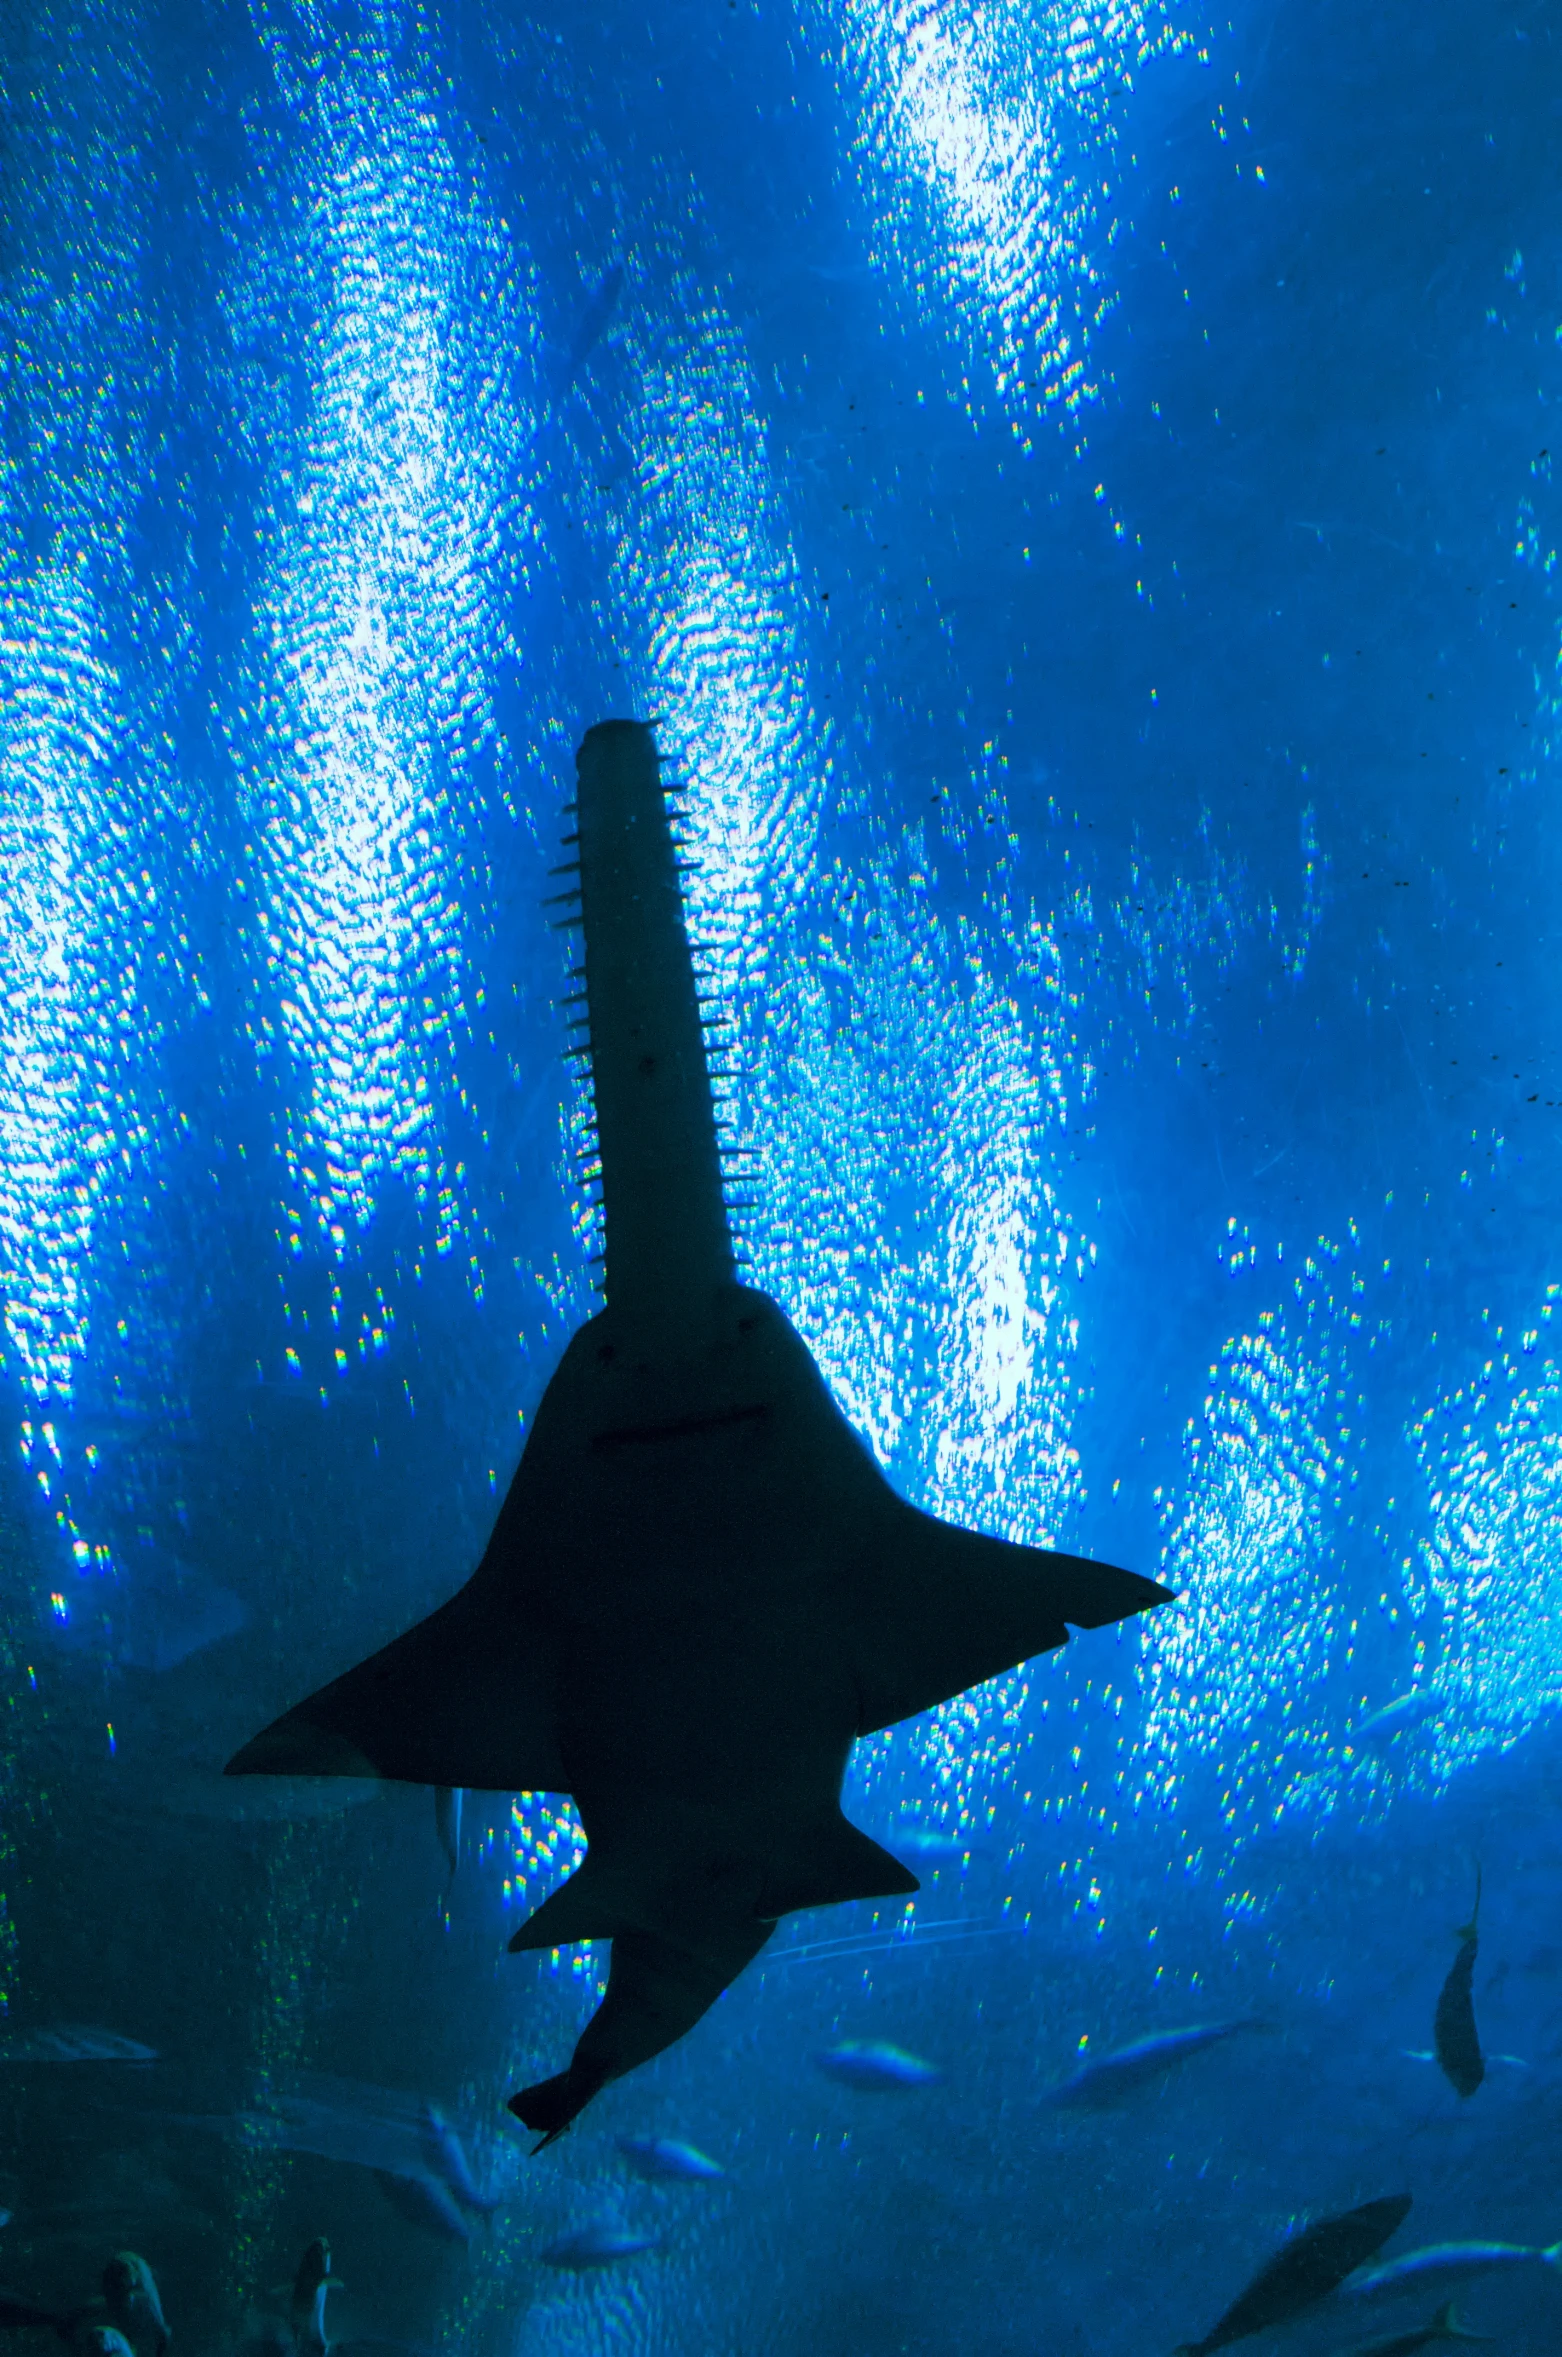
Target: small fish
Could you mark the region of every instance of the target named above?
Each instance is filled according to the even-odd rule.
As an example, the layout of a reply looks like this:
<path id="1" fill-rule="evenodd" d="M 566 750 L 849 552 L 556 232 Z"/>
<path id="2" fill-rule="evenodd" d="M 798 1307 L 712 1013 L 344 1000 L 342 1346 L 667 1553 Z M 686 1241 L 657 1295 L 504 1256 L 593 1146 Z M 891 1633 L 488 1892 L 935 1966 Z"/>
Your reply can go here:
<path id="1" fill-rule="evenodd" d="M 864 2091 L 901 2091 L 926 2087 L 940 2082 L 944 2074 L 940 2069 L 892 2044 L 876 2041 L 850 2041 L 814 2056 L 817 2069 L 840 2083 Z"/>
<path id="2" fill-rule="evenodd" d="M 421 2172 L 404 2172 L 375 2168 L 373 2174 L 386 2198 L 403 2218 L 446 2241 L 464 2246 L 470 2241 L 470 2229 L 447 2189 L 440 2181 Z"/>
<path id="3" fill-rule="evenodd" d="M 65 2311 L 47 2308 L 0 2292 L 0 2327 L 43 2327 L 51 2329 L 82 2357 L 155 2357 L 164 2357 L 170 2337 L 156 2281 L 147 2262 L 135 2252 L 121 2251 L 113 2254 L 103 2269 L 101 2296 L 80 2307 Z"/>
<path id="4" fill-rule="evenodd" d="M 39 2029 L 0 2040 L 0 2065 L 41 2063 L 56 2064 L 101 2063 L 150 2064 L 158 2059 L 156 2050 L 101 2028 L 75 2025 L 63 2025 L 50 2029 Z"/>
<path id="5" fill-rule="evenodd" d="M 1175 2357 L 1202 2357 L 1237 2340 L 1287 2322 L 1312 2307 L 1373 2255 L 1403 2222 L 1412 2205 L 1409 2194 L 1379 2199 L 1337 2216 L 1320 2220 L 1288 2239 L 1200 2341 L 1180 2345 Z"/>
<path id="6" fill-rule="evenodd" d="M 632 2256 L 657 2249 L 660 2238 L 637 2235 L 602 2224 L 593 2224 L 574 2230 L 549 2245 L 541 2254 L 543 2263 L 556 2269 L 583 2272 L 608 2266 Z"/>
<path id="7" fill-rule="evenodd" d="M 1357 1722 L 1350 1733 L 1356 1743 L 1387 1743 L 1400 1732 L 1420 1724 L 1434 1712 L 1437 1706 L 1437 1697 L 1423 1689 L 1413 1689 L 1394 1698 Z"/>
<path id="8" fill-rule="evenodd" d="M 162 2357 L 170 2337 L 156 2281 L 146 2260 L 133 2251 L 123 2250 L 112 2255 L 105 2266 L 101 2280 L 103 2300 L 109 2323 L 139 2351 L 149 2346 L 155 2357 Z"/>
<path id="9" fill-rule="evenodd" d="M 168 2121 L 230 2135 L 247 2148 L 298 2151 L 400 2177 L 432 2180 L 448 2195 L 482 2213 L 495 2205 L 479 2193 L 454 2130 L 435 2106 L 420 2094 L 309 2072 L 271 2083 L 265 2110 L 227 2115 L 160 2115 Z"/>
<path id="10" fill-rule="evenodd" d="M 1470 1921 L 1456 1933 L 1462 1944 L 1441 1990 L 1434 2018 L 1434 2049 L 1445 2076 L 1462 2100 L 1472 2097 L 1484 2080 L 1485 2070 L 1473 2008 L 1472 1979 L 1478 1948 L 1477 1929 L 1482 1880 L 1478 1867 L 1475 1902 Z"/>
<path id="11" fill-rule="evenodd" d="M 423 2147 L 433 2174 L 461 2208 L 475 2215 L 489 2216 L 499 2205 L 499 2197 L 482 2195 L 473 2177 L 458 2135 L 438 2106 L 425 2100 L 423 2107 Z"/>
<path id="12" fill-rule="evenodd" d="M 1086 2060 L 1076 2072 L 1049 2090 L 1042 2100 L 1053 2108 L 1106 2109 L 1168 2073 L 1192 2055 L 1246 2031 L 1261 2029 L 1264 2025 L 1246 2018 L 1177 2029 L 1143 2038 L 1113 2052 Z"/>
<path id="13" fill-rule="evenodd" d="M 1562 2240 L 1546 2247 L 1517 2245 L 1492 2241 L 1471 2240 L 1440 2243 L 1415 2249 L 1379 2266 L 1362 2269 L 1339 2287 L 1342 2300 L 1369 2301 L 1438 2281 L 1540 2264 L 1562 2272 Z"/>
<path id="14" fill-rule="evenodd" d="M 584 307 L 575 327 L 568 354 L 568 380 L 571 384 L 606 332 L 616 309 L 624 284 L 625 273 L 622 264 L 614 263 L 606 271 Z"/>
<path id="15" fill-rule="evenodd" d="M 331 2272 L 330 2245 L 322 2236 L 307 2246 L 297 2270 L 291 2292 L 290 2308 L 296 2357 L 328 2357 L 330 2346 L 326 2316 L 326 2295 L 331 2288 L 344 2288 Z"/>
<path id="16" fill-rule="evenodd" d="M 622 264 L 612 264 L 588 297 L 578 317 L 567 350 L 560 354 L 551 372 L 533 442 L 537 441 L 561 410 L 612 321 L 624 285 L 625 275 Z"/>
<path id="17" fill-rule="evenodd" d="M 436 1832 L 448 1864 L 452 1883 L 459 1865 L 464 1792 L 462 1787 L 441 1786 L 434 1787 L 434 1804 Z"/>
<path id="18" fill-rule="evenodd" d="M 895 1853 L 904 1853 L 917 1862 L 935 1868 L 944 1864 L 962 1864 L 988 1855 L 979 1844 L 961 1835 L 918 1826 L 897 1826 L 886 1838 Z"/>
<path id="19" fill-rule="evenodd" d="M 1532 2067 L 1528 2059 L 1514 2054 L 1501 2051 L 1492 2051 L 1483 2056 L 1486 2065 L 1496 2064 L 1527 2071 Z M 1425 2064 L 1436 2064 L 1439 2058 L 1433 2049 L 1401 2049 L 1403 2058 Z"/>
<path id="20" fill-rule="evenodd" d="M 718 2163 L 687 2143 L 663 2137 L 619 2136 L 617 2146 L 639 2176 L 651 2182 L 707 2182 L 725 2178 L 728 2172 Z"/>
<path id="21" fill-rule="evenodd" d="M 1471 2332 L 1460 2322 L 1452 2300 L 1439 2308 L 1427 2324 L 1367 2345 L 1354 2353 L 1354 2357 L 1410 2357 L 1433 2342 L 1451 2340 L 1478 2341 L 1489 2337 Z"/>

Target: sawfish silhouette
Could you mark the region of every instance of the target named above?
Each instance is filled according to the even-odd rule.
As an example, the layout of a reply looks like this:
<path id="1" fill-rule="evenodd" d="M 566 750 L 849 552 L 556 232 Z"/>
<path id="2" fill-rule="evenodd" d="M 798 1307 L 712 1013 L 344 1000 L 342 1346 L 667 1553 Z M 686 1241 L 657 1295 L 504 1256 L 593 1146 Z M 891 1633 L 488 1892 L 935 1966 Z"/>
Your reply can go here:
<path id="1" fill-rule="evenodd" d="M 686 2034 L 793 1910 L 916 1892 L 918 1877 L 841 1814 L 842 1777 L 853 1742 L 1067 1641 L 1067 1623 L 1094 1629 L 1167 1601 L 1169 1591 L 1131 1572 L 1005 1542 L 938 1521 L 899 1499 L 838 1408 L 808 1350 L 776 1302 L 737 1280 L 697 982 L 684 923 L 678 854 L 650 727 L 615 720 L 591 729 L 577 755 L 578 920 L 585 932 L 579 1007 L 594 1090 L 603 1210 L 605 1307 L 576 1333 L 546 1391 L 486 1551 L 471 1581 L 441 1609 L 271 1725 L 230 1761 L 228 1773 L 378 1776 L 436 1785 L 571 1794 L 589 1840 L 585 1859 L 510 1941 L 515 1951 L 610 1939 L 609 1986 L 564 2072 L 514 2096 L 510 2109 L 549 2143 L 601 2089 Z"/>

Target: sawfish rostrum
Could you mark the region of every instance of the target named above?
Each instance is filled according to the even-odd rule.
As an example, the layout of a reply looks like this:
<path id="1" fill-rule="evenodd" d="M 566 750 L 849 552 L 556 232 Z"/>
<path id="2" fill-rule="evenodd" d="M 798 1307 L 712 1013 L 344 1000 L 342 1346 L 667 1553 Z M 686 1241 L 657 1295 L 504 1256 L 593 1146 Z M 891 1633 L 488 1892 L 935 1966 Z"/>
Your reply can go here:
<path id="1" fill-rule="evenodd" d="M 766 1942 L 778 1917 L 797 1909 L 915 1892 L 915 1875 L 841 1814 L 840 1787 L 852 1743 L 1067 1640 L 1068 1624 L 1094 1629 L 1164 1602 L 1169 1591 L 1131 1573 L 938 1522 L 899 1499 L 839 1410 L 809 1352 L 776 1302 L 737 1280 L 701 1008 L 684 922 L 678 856 L 650 728 L 621 720 L 591 729 L 577 756 L 578 921 L 585 941 L 576 1005 L 594 1090 L 602 1191 L 605 1307 L 575 1335 L 545 1394 L 485 1554 L 469 1583 L 439 1611 L 266 1729 L 230 1763 L 230 1773 L 377 1775 L 435 1785 L 572 1794 L 589 1841 L 585 1861 L 515 1935 L 516 1950 L 610 1939 L 609 1986 L 566 2071 L 515 2096 L 511 2109 L 546 2140 L 562 2131 L 597 2091 L 683 2036 Z"/>

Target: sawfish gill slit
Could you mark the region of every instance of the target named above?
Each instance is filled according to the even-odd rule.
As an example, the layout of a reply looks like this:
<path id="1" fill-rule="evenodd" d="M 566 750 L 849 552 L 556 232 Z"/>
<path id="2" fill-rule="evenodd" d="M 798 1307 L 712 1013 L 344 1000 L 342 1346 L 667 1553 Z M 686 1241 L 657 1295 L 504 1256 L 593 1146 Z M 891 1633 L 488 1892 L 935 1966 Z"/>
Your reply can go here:
<path id="1" fill-rule="evenodd" d="M 590 1069 L 595 1103 L 604 1243 L 604 1293 L 609 1306 L 653 1307 L 659 1317 L 693 1309 L 736 1275 L 698 991 L 685 923 L 679 869 L 652 729 L 642 723 L 613 720 L 590 729 L 577 755 L 579 882 Z"/>

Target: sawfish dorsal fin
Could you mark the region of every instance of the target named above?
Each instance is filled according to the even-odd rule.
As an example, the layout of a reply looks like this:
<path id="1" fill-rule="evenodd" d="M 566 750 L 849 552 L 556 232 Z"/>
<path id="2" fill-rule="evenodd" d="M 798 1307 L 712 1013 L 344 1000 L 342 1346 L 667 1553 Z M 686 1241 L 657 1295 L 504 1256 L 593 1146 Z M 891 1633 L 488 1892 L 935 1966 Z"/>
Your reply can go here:
<path id="1" fill-rule="evenodd" d="M 512 1616 L 491 1609 L 491 1591 L 469 1585 L 445 1606 L 263 1730 L 228 1764 L 227 1774 L 362 1775 L 468 1789 L 568 1791 L 568 1779 L 559 1751 L 546 1667 L 540 1652 L 517 1644 Z"/>
<path id="2" fill-rule="evenodd" d="M 1014 1544 L 944 1523 L 896 1500 L 877 1520 L 857 1568 L 854 1660 L 859 1698 L 859 1735 L 876 1732 L 1068 1641 L 1068 1627 L 1098 1628 L 1166 1601 L 1166 1591 L 1135 1574 L 1079 1557 Z"/>

